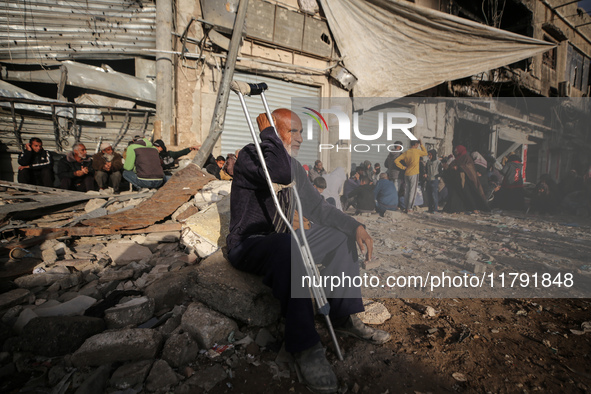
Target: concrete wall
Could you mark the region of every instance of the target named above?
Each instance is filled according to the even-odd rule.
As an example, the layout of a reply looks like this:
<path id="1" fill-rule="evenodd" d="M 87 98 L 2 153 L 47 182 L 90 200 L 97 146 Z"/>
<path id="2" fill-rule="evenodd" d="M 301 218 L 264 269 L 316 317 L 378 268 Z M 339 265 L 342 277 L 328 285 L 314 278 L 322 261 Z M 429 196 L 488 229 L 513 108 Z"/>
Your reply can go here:
<path id="1" fill-rule="evenodd" d="M 222 76 L 221 70 L 225 59 L 213 56 L 206 51 L 205 61 L 187 60 L 178 60 L 176 67 L 176 107 L 177 143 L 180 148 L 202 142 L 208 134 L 218 89 Z M 329 84 L 328 76 L 302 69 L 294 69 L 293 66 L 310 67 L 322 71 L 331 65 L 328 61 L 256 42 L 246 37 L 243 42 L 239 55 L 236 70 L 276 78 L 286 81 L 320 87 L 321 97 L 330 97 L 334 94 L 339 97 L 348 96 L 349 93 Z M 199 2 L 187 0 L 178 0 L 176 32 L 181 35 L 191 17 L 200 18 L 201 10 Z M 188 35 L 199 40 L 203 35 L 200 22 L 193 22 Z M 192 53 L 199 53 L 199 48 L 194 44 L 187 44 L 187 50 Z M 287 67 L 265 64 L 257 60 L 285 63 Z M 297 0 L 281 1 L 291 7 L 297 8 Z M 213 151 L 214 155 L 222 154 L 219 140 Z M 182 44 L 178 40 L 175 51 L 180 51 Z M 331 162 L 327 156 L 324 161 Z"/>

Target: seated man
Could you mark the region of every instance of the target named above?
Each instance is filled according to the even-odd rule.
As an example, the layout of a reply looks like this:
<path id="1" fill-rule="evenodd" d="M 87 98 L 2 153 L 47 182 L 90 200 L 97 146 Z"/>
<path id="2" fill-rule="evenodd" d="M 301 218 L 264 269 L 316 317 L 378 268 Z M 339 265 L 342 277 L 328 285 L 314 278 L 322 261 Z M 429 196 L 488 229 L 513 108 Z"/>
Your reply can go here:
<path id="1" fill-rule="evenodd" d="M 362 175 L 360 178 L 360 186 L 350 192 L 348 196 L 355 199 L 356 214 L 365 213 L 371 213 L 375 211 L 375 202 L 374 193 L 375 185 L 372 185 L 370 179 L 367 175 Z"/>
<path id="2" fill-rule="evenodd" d="M 19 167 L 18 170 L 18 182 L 40 186 L 53 187 L 53 160 L 50 152 L 43 149 L 42 140 L 34 136 L 25 146 L 25 150 L 19 155 L 18 160 Z"/>
<path id="3" fill-rule="evenodd" d="M 218 179 L 221 179 L 220 172 L 223 167 L 225 163 L 225 159 L 224 157 L 220 155 L 215 159 L 215 163 L 211 163 L 206 166 L 206 168 L 207 172 L 213 175 Z"/>
<path id="4" fill-rule="evenodd" d="M 303 263 L 299 253 L 291 253 L 294 243 L 285 225 L 278 217 L 254 144 L 248 144 L 241 152 L 235 165 L 231 196 L 231 211 L 230 230 L 227 240 L 229 261 L 237 269 L 264 276 L 263 282 L 272 288 L 274 296 L 279 299 L 285 319 L 285 349 L 294 354 L 295 360 L 305 383 L 311 390 L 326 393 L 336 392 L 338 388 L 337 378 L 325 356 L 318 334 L 315 329 L 313 304 L 309 296 L 309 290 L 302 282 Z M 279 202 L 288 210 L 293 206 L 291 185 L 293 172 L 297 189 L 302 201 L 302 214 L 313 223 L 306 233 L 312 254 L 317 262 L 325 266 L 321 275 L 359 275 L 356 241 L 363 251 L 367 247 L 367 258 L 371 259 L 373 241 L 362 224 L 327 203 L 313 187 L 300 163 L 290 156 L 296 156 L 302 141 L 302 125 L 298 115 L 286 109 L 278 109 L 272 113 L 280 138 L 276 134 L 265 114 L 258 115 L 257 122 L 261 131 L 261 147 L 271 179 L 282 190 L 278 194 Z M 356 287 L 338 289 L 327 296 L 330 301 L 330 316 L 336 331 L 378 344 L 384 343 L 391 338 L 388 333 L 365 326 L 355 314 L 364 310 L 361 298 L 361 289 Z M 294 216 L 287 212 L 286 216 L 290 219 Z"/>
<path id="5" fill-rule="evenodd" d="M 82 192 L 86 192 L 91 190 L 95 190 L 94 175 L 94 170 L 92 166 L 92 158 L 87 156 L 87 151 L 84 144 L 79 143 L 74 145 L 73 150 L 70 152 L 58 162 L 58 177 L 60 180 L 60 188 L 68 190 L 74 190 Z"/>
<path id="6" fill-rule="evenodd" d="M 92 157 L 92 164 L 95 171 L 95 179 L 100 190 L 107 189 L 109 180 L 114 193 L 118 195 L 122 176 L 121 172 L 123 169 L 122 156 L 118 153 L 113 151 L 111 144 L 107 142 L 103 142 L 100 147 L 100 151 Z"/>
<path id="7" fill-rule="evenodd" d="M 128 147 L 126 151 L 126 157 L 123 169 L 123 177 L 130 183 L 138 189 L 145 188 L 157 188 L 163 185 L 165 176 L 160 160 L 158 151 L 147 138 L 142 138 L 137 135 L 134 140 Z"/>
<path id="8" fill-rule="evenodd" d="M 355 205 L 355 198 L 349 196 L 350 192 L 354 190 L 360 186 L 359 180 L 361 176 L 364 172 L 362 167 L 357 167 L 354 174 L 348 179 L 344 182 L 343 189 L 343 195 L 341 196 L 341 200 L 343 211 L 347 211 L 350 205 Z"/>
<path id="9" fill-rule="evenodd" d="M 379 179 L 374 190 L 374 198 L 376 202 L 376 211 L 383 217 L 387 210 L 392 211 L 396 211 L 398 207 L 398 192 L 394 183 L 388 179 L 388 173 L 382 173 L 379 175 Z"/>

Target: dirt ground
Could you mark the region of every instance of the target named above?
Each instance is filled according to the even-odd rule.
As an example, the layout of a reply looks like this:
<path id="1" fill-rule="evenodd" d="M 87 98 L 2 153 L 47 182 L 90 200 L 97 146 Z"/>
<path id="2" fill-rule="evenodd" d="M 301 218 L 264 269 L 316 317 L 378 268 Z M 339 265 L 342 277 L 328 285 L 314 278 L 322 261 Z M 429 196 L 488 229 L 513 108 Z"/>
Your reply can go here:
<path id="1" fill-rule="evenodd" d="M 591 330 L 585 333 L 580 325 L 591 320 L 591 300 L 587 298 L 373 298 L 387 308 L 392 317 L 377 327 L 392 333 L 392 341 L 382 346 L 375 346 L 348 338 L 339 338 L 345 354 L 345 361 L 338 361 L 327 331 L 319 317 L 317 326 L 327 347 L 327 354 L 340 380 L 341 392 L 364 393 L 438 393 L 442 392 L 515 393 L 541 392 L 560 393 L 583 393 L 591 391 Z M 493 259 L 492 268 L 498 273 L 516 268 L 515 261 L 540 263 L 545 266 L 558 265 L 569 268 L 580 278 L 588 278 L 588 266 L 591 261 L 591 233 L 588 219 L 501 213 L 465 215 L 431 215 L 417 212 L 398 226 L 389 224 L 378 217 L 363 218 L 376 242 L 376 258 L 383 259 L 381 266 L 361 272 L 377 273 L 388 270 L 388 262 L 398 270 L 417 265 L 441 264 L 437 248 L 449 256 L 463 256 L 467 250 L 476 250 L 486 259 Z M 234 378 L 218 385 L 210 392 L 231 393 L 273 393 L 282 392 L 305 393 L 309 392 L 297 379 L 295 372 L 289 371 L 289 377 L 277 378 L 268 364 L 277 359 L 278 349 L 271 346 L 256 356 L 257 363 L 242 360 L 233 368 Z M 454 261 L 447 261 L 449 270 L 456 272 L 462 268 L 459 257 Z M 384 245 L 384 233 L 391 231 L 395 245 Z M 227 357 L 204 361 L 198 367 L 205 368 Z M 426 307 L 432 307 L 436 313 L 427 314 Z M 400 248 L 404 253 L 388 256 Z M 444 231 L 435 237 L 433 231 Z M 495 293 L 473 293 L 488 296 Z"/>

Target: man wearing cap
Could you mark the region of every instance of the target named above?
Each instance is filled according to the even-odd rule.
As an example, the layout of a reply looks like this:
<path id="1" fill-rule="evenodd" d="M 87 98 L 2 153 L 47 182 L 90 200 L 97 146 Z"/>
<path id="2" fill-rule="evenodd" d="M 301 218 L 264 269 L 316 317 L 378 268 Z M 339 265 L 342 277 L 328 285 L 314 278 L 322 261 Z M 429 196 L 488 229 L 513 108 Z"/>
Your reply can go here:
<path id="1" fill-rule="evenodd" d="M 100 151 L 93 156 L 92 161 L 93 168 L 95 171 L 95 179 L 100 189 L 102 190 L 107 189 L 109 180 L 114 193 L 118 195 L 122 176 L 123 164 L 121 155 L 113 150 L 112 145 L 108 142 L 102 142 L 100 146 Z"/>
<path id="2" fill-rule="evenodd" d="M 126 151 L 126 156 L 123 168 L 123 177 L 129 182 L 137 188 L 157 188 L 163 185 L 165 181 L 165 175 L 160 160 L 158 150 L 152 144 L 149 139 L 136 136 L 133 142 L 130 143 Z"/>

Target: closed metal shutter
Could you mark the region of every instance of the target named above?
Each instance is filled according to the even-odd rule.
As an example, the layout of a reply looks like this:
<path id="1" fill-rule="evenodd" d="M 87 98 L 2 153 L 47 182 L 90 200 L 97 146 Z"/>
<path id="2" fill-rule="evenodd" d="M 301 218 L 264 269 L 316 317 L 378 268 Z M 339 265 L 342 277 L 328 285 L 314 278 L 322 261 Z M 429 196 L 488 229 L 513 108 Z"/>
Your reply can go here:
<path id="1" fill-rule="evenodd" d="M 297 113 L 299 109 L 292 109 L 292 98 L 308 97 L 314 98 L 315 102 L 311 99 L 309 103 L 310 107 L 317 108 L 320 101 L 320 88 L 288 82 L 266 77 L 243 73 L 234 73 L 234 79 L 240 81 L 251 83 L 257 83 L 266 82 L 269 88 L 265 93 L 271 111 L 278 108 L 288 108 L 293 110 Z M 226 155 L 240 149 L 253 141 L 239 100 L 236 94 L 231 93 L 229 99 L 221 142 L 221 154 Z M 304 142 L 301 147 L 297 159 L 302 164 L 313 164 L 318 157 L 318 148 L 319 142 L 317 129 L 314 128 L 313 139 L 309 141 L 304 137 Z M 260 97 L 254 96 L 245 98 L 253 125 L 258 133 L 256 117 L 265 111 Z M 299 113 L 305 128 L 306 119 Z"/>

